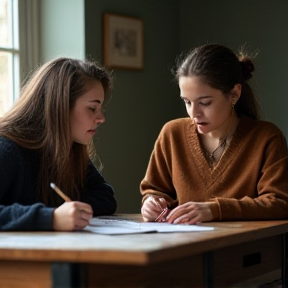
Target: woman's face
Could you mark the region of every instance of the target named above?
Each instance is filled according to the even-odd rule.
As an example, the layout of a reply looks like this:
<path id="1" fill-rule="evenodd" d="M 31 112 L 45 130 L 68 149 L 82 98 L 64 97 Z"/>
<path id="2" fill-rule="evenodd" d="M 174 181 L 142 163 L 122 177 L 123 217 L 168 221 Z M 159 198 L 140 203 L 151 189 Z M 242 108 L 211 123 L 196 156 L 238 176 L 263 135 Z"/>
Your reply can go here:
<path id="1" fill-rule="evenodd" d="M 234 94 L 232 92 L 227 96 L 222 93 L 223 92 L 204 83 L 197 76 L 190 76 L 188 77 L 180 77 L 179 80 L 180 96 L 185 102 L 187 112 L 190 118 L 193 119 L 199 133 L 202 134 L 213 133 L 216 137 L 219 135 L 223 135 L 229 124 L 230 118 L 232 111 L 232 104 L 236 103 Z"/>
<path id="2" fill-rule="evenodd" d="M 75 105 L 71 111 L 70 116 L 70 125 L 72 140 L 75 142 L 86 145 L 91 141 L 93 136 L 96 132 L 97 126 L 105 121 L 105 118 L 102 111 L 102 106 L 104 99 L 104 90 L 102 85 L 100 81 L 95 81 L 90 84 L 88 91 L 86 92 L 76 100 Z"/>

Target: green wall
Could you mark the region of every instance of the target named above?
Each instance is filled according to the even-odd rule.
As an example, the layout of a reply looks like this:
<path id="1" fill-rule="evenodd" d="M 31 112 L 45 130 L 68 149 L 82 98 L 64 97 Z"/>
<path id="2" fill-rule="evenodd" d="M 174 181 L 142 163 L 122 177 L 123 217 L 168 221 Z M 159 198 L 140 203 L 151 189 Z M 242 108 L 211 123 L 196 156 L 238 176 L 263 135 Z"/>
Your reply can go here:
<path id="1" fill-rule="evenodd" d="M 103 35 L 102 14 L 106 12 L 137 17 L 143 20 L 144 30 L 144 68 L 140 71 L 114 69 L 113 73 L 114 81 L 113 97 L 108 107 L 106 118 L 106 122 L 101 128 L 98 135 L 98 151 L 104 166 L 103 174 L 106 180 L 114 186 L 119 206 L 118 212 L 139 213 L 141 200 L 139 189 L 140 182 L 143 178 L 154 143 L 163 124 L 167 121 L 181 115 L 182 102 L 178 96 L 178 88 L 170 70 L 175 63 L 175 58 L 179 50 L 178 2 L 174 0 L 147 0 L 143 1 L 125 0 L 118 1 L 108 0 L 85 0 L 86 36 L 86 52 L 91 58 L 102 59 L 103 54 L 102 39 Z"/>
<path id="2" fill-rule="evenodd" d="M 288 139 L 288 120 L 287 116 L 288 98 L 286 84 L 288 72 L 288 43 L 287 39 L 288 35 L 288 20 L 287 16 L 288 6 L 288 1 L 284 0 L 277 0 L 273 1 L 267 0 L 220 0 L 216 1 L 208 0 L 195 1 L 187 0 L 180 0 L 180 13 L 181 17 L 180 28 L 180 49 L 185 50 L 192 46 L 209 42 L 217 42 L 228 46 L 235 51 L 243 45 L 252 53 L 258 51 L 258 55 L 255 59 L 255 71 L 251 82 L 252 86 L 260 99 L 263 113 L 266 120 L 272 121 L 280 127 Z"/>

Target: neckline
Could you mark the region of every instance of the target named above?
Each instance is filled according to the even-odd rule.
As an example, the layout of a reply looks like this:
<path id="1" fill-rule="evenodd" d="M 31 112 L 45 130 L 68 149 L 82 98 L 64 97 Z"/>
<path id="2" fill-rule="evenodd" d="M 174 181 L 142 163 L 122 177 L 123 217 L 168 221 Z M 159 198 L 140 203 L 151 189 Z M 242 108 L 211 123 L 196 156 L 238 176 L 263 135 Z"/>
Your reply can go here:
<path id="1" fill-rule="evenodd" d="M 202 146 L 204 153 L 206 159 L 208 163 L 210 168 L 216 167 L 218 163 L 221 159 L 227 148 L 227 143 L 226 139 L 222 139 L 224 140 L 220 140 L 220 144 L 210 153 Z M 222 152 L 221 150 L 219 157 L 218 155 L 218 159 L 216 159 L 214 155 L 220 148 L 222 148 Z M 198 133 L 199 142 L 200 140 L 199 134 Z"/>
<path id="2" fill-rule="evenodd" d="M 199 175 L 206 181 L 208 176 L 213 179 L 217 179 L 223 171 L 231 161 L 233 157 L 237 154 L 239 148 L 239 144 L 241 140 L 247 133 L 251 128 L 251 120 L 248 116 L 240 115 L 238 125 L 235 130 L 231 140 L 225 151 L 217 163 L 214 167 L 210 167 L 208 162 L 205 156 L 205 152 L 202 146 L 197 132 L 197 128 L 190 118 L 189 124 L 187 128 L 188 142 L 189 143 L 192 156 L 194 162 L 198 168 Z"/>

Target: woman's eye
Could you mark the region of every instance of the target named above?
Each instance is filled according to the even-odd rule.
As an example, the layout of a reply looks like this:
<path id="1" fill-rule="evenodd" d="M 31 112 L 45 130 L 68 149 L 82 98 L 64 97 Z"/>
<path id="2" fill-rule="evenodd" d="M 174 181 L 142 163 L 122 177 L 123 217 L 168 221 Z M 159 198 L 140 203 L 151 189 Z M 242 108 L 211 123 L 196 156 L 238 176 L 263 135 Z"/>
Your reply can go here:
<path id="1" fill-rule="evenodd" d="M 200 102 L 200 105 L 207 106 L 208 106 L 212 103 L 210 101 L 208 102 Z"/>
<path id="2" fill-rule="evenodd" d="M 95 113 L 97 109 L 94 107 L 90 107 L 89 109 L 94 113 Z"/>
<path id="3" fill-rule="evenodd" d="M 184 104 L 186 104 L 190 105 L 191 103 L 189 100 L 185 99 L 182 100 L 186 103 Z"/>

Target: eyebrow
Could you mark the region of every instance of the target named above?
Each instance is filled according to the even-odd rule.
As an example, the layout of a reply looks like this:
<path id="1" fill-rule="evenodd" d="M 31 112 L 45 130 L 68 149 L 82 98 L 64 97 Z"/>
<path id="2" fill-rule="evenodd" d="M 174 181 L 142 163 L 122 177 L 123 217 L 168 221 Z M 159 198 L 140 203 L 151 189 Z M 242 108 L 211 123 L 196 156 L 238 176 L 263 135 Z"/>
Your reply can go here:
<path id="1" fill-rule="evenodd" d="M 101 101 L 96 99 L 95 100 L 91 100 L 88 102 L 95 102 L 101 104 Z"/>
<path id="2" fill-rule="evenodd" d="M 207 95 L 205 96 L 201 96 L 196 99 L 196 100 L 200 100 L 210 98 L 212 98 L 212 96 Z M 180 95 L 181 100 L 182 99 L 185 99 L 191 101 L 185 97 Z"/>

